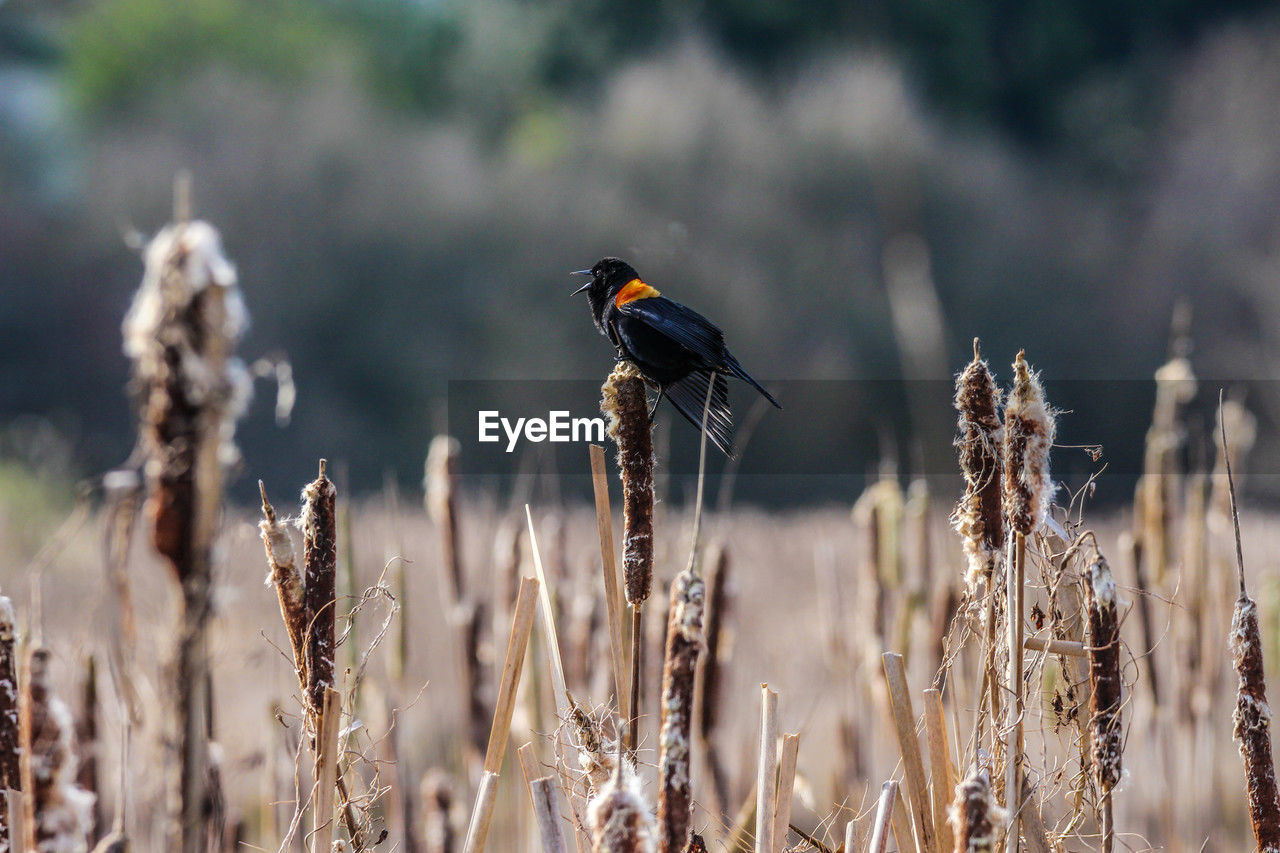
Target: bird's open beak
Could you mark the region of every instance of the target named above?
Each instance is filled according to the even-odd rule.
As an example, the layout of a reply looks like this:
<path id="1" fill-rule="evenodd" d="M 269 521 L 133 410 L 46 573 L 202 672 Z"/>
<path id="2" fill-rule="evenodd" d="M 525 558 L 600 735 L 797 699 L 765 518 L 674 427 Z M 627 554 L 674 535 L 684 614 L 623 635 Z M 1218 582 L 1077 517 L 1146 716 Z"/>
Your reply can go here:
<path id="1" fill-rule="evenodd" d="M 570 295 L 576 295 L 585 291 L 590 287 L 593 281 L 589 281 L 581 287 L 571 293 Z M 594 278 L 591 270 L 580 270 L 571 272 L 571 275 L 585 275 Z"/>

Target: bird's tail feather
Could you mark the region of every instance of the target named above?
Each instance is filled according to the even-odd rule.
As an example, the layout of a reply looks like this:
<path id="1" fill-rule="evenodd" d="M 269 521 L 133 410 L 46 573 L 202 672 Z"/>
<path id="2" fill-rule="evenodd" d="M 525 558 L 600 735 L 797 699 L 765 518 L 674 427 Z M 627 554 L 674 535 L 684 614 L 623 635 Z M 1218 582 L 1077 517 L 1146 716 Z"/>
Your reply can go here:
<path id="1" fill-rule="evenodd" d="M 730 373 L 749 384 L 768 400 L 772 405 L 781 410 L 782 406 L 771 394 L 752 377 L 745 370 L 732 354 L 725 352 L 725 365 Z"/>
<path id="2" fill-rule="evenodd" d="M 710 371 L 698 370 L 678 381 L 664 386 L 665 395 L 685 419 L 699 429 L 702 425 L 704 408 L 706 404 Z M 727 380 L 724 374 L 717 372 L 712 390 L 706 425 L 708 438 L 729 458 L 733 458 L 733 424 L 728 398 Z"/>

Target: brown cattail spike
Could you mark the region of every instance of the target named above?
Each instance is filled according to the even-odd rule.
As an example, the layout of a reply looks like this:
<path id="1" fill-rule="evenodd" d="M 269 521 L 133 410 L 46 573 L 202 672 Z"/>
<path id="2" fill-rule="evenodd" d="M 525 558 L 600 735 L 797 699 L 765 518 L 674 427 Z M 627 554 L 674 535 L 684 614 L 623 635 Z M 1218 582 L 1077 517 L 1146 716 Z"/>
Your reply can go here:
<path id="1" fill-rule="evenodd" d="M 319 476 L 302 491 L 303 504 L 299 522 L 304 538 L 306 645 L 307 694 L 313 714 L 318 714 L 323 707 L 326 688 L 334 687 L 335 613 L 336 599 L 336 489 L 325 473 L 325 462 L 321 460 Z"/>
<path id="2" fill-rule="evenodd" d="M 1121 714 L 1122 702 L 1119 626 L 1115 582 L 1106 560 L 1098 553 L 1090 566 L 1086 580 L 1086 594 L 1088 610 L 1088 634 L 1090 669 L 1091 715 L 1090 719 L 1092 760 L 1096 783 L 1101 790 L 1108 792 L 1120 782 L 1123 739 Z"/>
<path id="3" fill-rule="evenodd" d="M 8 813 L 8 804 L 4 800 L 4 790 L 20 790 L 20 742 L 17 686 L 18 682 L 15 645 L 16 633 L 16 621 L 13 607 L 9 597 L 0 596 L 0 843 L 7 849 L 17 849 L 11 838 L 12 821 Z"/>
<path id="4" fill-rule="evenodd" d="M 587 815 L 593 853 L 646 853 L 651 850 L 654 833 L 647 804 L 625 781 L 614 779 L 598 797 L 590 802 Z"/>
<path id="5" fill-rule="evenodd" d="M 1045 403 L 1043 390 L 1036 374 L 1031 371 L 1025 359 L 1025 353 L 1020 351 L 1014 363 L 1015 377 L 1013 390 L 1006 404 L 1004 431 L 1004 509 L 1009 527 L 1027 537 L 1044 522 L 1054 491 L 1049 476 L 1049 456 L 1055 433 L 1055 418 Z"/>
<path id="6" fill-rule="evenodd" d="M 1229 642 L 1238 679 L 1237 705 L 1233 717 L 1233 735 L 1244 760 L 1250 816 L 1259 852 L 1270 853 L 1280 850 L 1280 791 L 1277 787 L 1270 734 L 1271 712 L 1266 699 L 1264 665 L 1257 604 L 1246 593 L 1241 537 L 1230 454 L 1225 454 L 1231 512 L 1234 528 L 1239 584 L 1239 595 L 1234 609 Z M 1223 448 L 1228 447 L 1225 422 L 1221 421 Z"/>
<path id="7" fill-rule="evenodd" d="M 998 827 L 1003 823 L 1003 812 L 993 798 L 989 769 L 976 767 L 956 788 L 955 799 L 949 812 L 955 835 L 955 853 L 990 853 L 995 850 Z"/>
<path id="8" fill-rule="evenodd" d="M 92 824 L 93 795 L 75 785 L 76 762 L 73 745 L 72 717 L 69 708 L 52 692 L 49 668 L 51 654 L 45 647 L 35 646 L 29 650 L 25 661 L 21 710 L 21 742 L 25 755 L 22 768 L 22 782 L 26 849 L 34 851 L 83 850 L 85 837 Z"/>
<path id="9" fill-rule="evenodd" d="M 632 606 L 645 602 L 651 593 L 653 578 L 653 556 L 654 456 L 645 385 L 640 373 L 632 363 L 623 361 L 611 373 L 602 390 L 602 410 L 609 418 L 609 433 L 618 445 L 618 458 L 623 487 L 624 517 L 623 569 L 626 599 Z"/>
<path id="10" fill-rule="evenodd" d="M 999 418 L 1000 393 L 986 362 L 981 359 L 975 338 L 973 360 L 957 379 L 955 405 L 959 415 L 959 434 L 955 442 L 959 452 L 960 467 L 965 480 L 965 492 L 953 516 L 953 525 L 963 538 L 969 567 L 967 575 L 970 586 L 991 575 L 1001 550 L 1004 537 L 1001 504 L 1002 475 L 1000 450 L 1003 439 L 1003 426 Z"/>
<path id="11" fill-rule="evenodd" d="M 690 772 L 693 702 L 697 661 L 703 642 L 704 580 L 692 571 L 686 570 L 677 575 L 672 585 L 662 689 L 659 772 L 660 786 L 658 809 L 661 850 L 670 853 L 682 851 L 688 839 L 692 802 Z"/>

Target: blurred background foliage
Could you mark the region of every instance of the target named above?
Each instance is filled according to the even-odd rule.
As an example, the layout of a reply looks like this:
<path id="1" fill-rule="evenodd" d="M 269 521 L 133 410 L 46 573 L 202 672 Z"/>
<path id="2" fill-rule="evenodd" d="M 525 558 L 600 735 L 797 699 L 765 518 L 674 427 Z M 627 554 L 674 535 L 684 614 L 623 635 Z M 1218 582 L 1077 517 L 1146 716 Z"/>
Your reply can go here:
<path id="1" fill-rule="evenodd" d="M 239 269 L 254 321 L 244 354 L 287 353 L 299 384 L 299 408 L 285 430 L 259 405 L 242 430 L 247 469 L 255 475 L 301 483 L 320 454 L 347 459 L 355 486 L 378 486 L 389 469 L 412 482 L 432 431 L 443 427 L 449 379 L 603 377 L 610 359 L 564 274 L 609 253 L 629 257 L 657 287 L 720 321 L 748 369 L 769 379 L 941 379 L 963 366 L 976 334 L 1002 377 L 1019 346 L 1053 379 L 1134 379 L 1132 390 L 1064 402 L 1063 443 L 1095 442 L 1103 426 L 1129 439 L 1105 449 L 1121 470 L 1136 470 L 1151 404 L 1150 375 L 1166 356 L 1174 302 L 1189 303 L 1196 372 L 1212 380 L 1263 380 L 1280 374 L 1280 206 L 1280 21 L 1262 2 L 1191 0 L 1053 3 L 724 0 L 685 3 L 630 0 L 191 0 L 7 0 L 0 16 L 0 424 L 35 415 L 65 439 L 73 472 L 98 472 L 128 456 L 132 435 L 118 327 L 142 268 L 128 236 L 151 233 L 168 219 L 174 173 L 192 169 L 197 213 L 217 224 Z M 1279 405 L 1258 381 L 1250 391 L 1260 418 L 1259 471 L 1280 470 Z M 894 293 L 894 240 L 907 236 L 922 287 Z M 851 441 L 838 470 L 868 469 L 880 449 Z M 932 350 L 915 353 L 906 333 L 941 318 Z M 1254 488 L 1277 494 L 1280 482 L 1257 476 Z M 829 411 L 834 430 L 850 422 L 849 412 Z"/>

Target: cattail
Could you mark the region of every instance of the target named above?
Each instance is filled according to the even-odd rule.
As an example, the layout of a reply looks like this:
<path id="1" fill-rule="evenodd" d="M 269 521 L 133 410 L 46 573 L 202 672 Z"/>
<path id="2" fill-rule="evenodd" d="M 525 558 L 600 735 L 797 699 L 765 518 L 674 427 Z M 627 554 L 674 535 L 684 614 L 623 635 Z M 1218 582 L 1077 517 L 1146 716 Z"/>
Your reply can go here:
<path id="1" fill-rule="evenodd" d="M 75 736 L 78 765 L 76 783 L 83 789 L 94 795 L 95 805 L 92 824 L 88 836 L 90 841 L 99 837 L 106 822 L 103 815 L 98 780 L 98 705 L 96 659 L 91 653 L 86 660 L 84 679 L 82 684 L 80 712 L 75 723 Z"/>
<path id="2" fill-rule="evenodd" d="M 1112 819 L 1112 790 L 1120 782 L 1123 739 L 1121 714 L 1122 704 L 1119 625 L 1115 582 L 1106 560 L 1097 553 L 1086 578 L 1086 596 L 1088 615 L 1088 647 L 1090 670 L 1090 743 L 1094 781 L 1103 793 L 1102 808 L 1103 850 L 1108 853 L 1112 850 L 1114 831 Z"/>
<path id="3" fill-rule="evenodd" d="M 624 529 L 623 566 L 626 600 L 634 607 L 646 601 L 651 592 L 653 580 L 653 515 L 654 497 L 653 480 L 654 458 L 644 382 L 637 368 L 629 362 L 623 361 L 614 369 L 603 387 L 602 410 L 608 418 L 609 433 L 618 445 L 618 460 L 623 486 L 624 508 Z"/>
<path id="4" fill-rule="evenodd" d="M 457 505 L 458 465 L 461 445 L 454 437 L 440 434 L 432 440 L 425 465 L 425 497 L 428 514 L 441 533 L 444 564 L 447 570 L 449 605 L 455 606 L 462 601 L 465 593 L 465 583 L 461 557 Z"/>
<path id="5" fill-rule="evenodd" d="M 12 603 L 8 597 L 0 596 L 0 845 L 9 850 L 16 849 L 11 834 L 13 823 L 8 812 L 8 805 L 3 795 L 4 790 L 21 790 L 20 765 L 21 747 L 17 687 L 18 683 L 15 646 L 16 636 L 16 620 Z"/>
<path id="6" fill-rule="evenodd" d="M 1044 522 L 1053 497 L 1054 488 L 1049 477 L 1049 454 L 1055 434 L 1055 418 L 1046 405 L 1039 378 L 1030 369 L 1021 350 L 1014 363 L 1015 377 L 1013 390 L 1006 404 L 1004 428 L 1004 509 L 1009 526 L 1015 532 L 1028 536 Z"/>
<path id="7" fill-rule="evenodd" d="M 1054 419 L 1046 404 L 1038 377 L 1029 369 L 1024 352 L 1020 350 L 1014 362 L 1014 386 L 1005 408 L 1003 459 L 1004 473 L 1003 508 L 1010 537 L 1010 556 L 1007 562 L 1008 577 L 1006 584 L 1007 603 L 1008 655 L 1007 685 L 1014 695 L 1011 705 L 1012 722 L 1007 733 L 1005 791 L 1012 821 L 1007 840 L 1007 850 L 1016 853 L 1018 840 L 1018 816 L 1020 812 L 1023 723 L 1023 623 L 1026 537 L 1032 534 L 1045 520 L 1053 494 L 1048 468 L 1055 427 Z"/>
<path id="8" fill-rule="evenodd" d="M 690 757 L 693 731 L 693 703 L 697 662 L 703 642 L 703 622 L 705 583 L 699 575 L 688 569 L 678 574 L 672 585 L 662 686 L 659 771 L 660 787 L 658 806 L 658 823 L 661 829 L 660 849 L 669 853 L 681 853 L 687 841 L 691 815 Z"/>
<path id="9" fill-rule="evenodd" d="M 318 478 L 304 488 L 302 494 L 303 504 L 298 523 L 304 538 L 303 554 L 305 579 L 306 649 L 307 696 L 313 715 L 318 715 L 323 707 L 325 690 L 335 686 L 334 674 L 336 585 L 336 489 L 326 475 L 326 460 L 320 460 Z"/>
<path id="10" fill-rule="evenodd" d="M 609 433 L 618 446 L 618 459 L 624 497 L 623 518 L 624 524 L 623 567 L 625 598 L 632 608 L 632 633 L 630 687 L 628 711 L 628 751 L 634 754 L 639 720 L 640 662 L 643 637 L 643 605 L 652 592 L 653 573 L 654 456 L 645 385 L 639 370 L 630 362 L 622 361 L 614 369 L 603 386 L 601 409 L 607 415 Z"/>
<path id="11" fill-rule="evenodd" d="M 589 796 L 595 796 L 602 790 L 616 771 L 616 753 L 610 751 L 617 744 L 612 744 L 606 739 L 596 718 L 574 701 L 569 710 L 568 721 L 573 732 L 579 755 L 579 765 L 585 774 Z"/>
<path id="12" fill-rule="evenodd" d="M 1230 508 L 1235 538 L 1239 591 L 1233 614 L 1229 644 L 1238 678 L 1237 706 L 1233 715 L 1233 734 L 1244 762 L 1250 817 L 1260 853 L 1275 853 L 1280 850 L 1280 792 L 1277 787 L 1270 734 L 1271 712 L 1266 700 L 1263 649 L 1256 602 L 1248 596 L 1246 589 L 1241 538 L 1230 454 L 1224 456 Z M 1229 447 L 1224 417 L 1219 423 L 1223 447 Z"/>
<path id="13" fill-rule="evenodd" d="M 955 799 L 950 809 L 950 818 L 955 836 L 954 853 L 991 853 L 995 850 L 998 831 L 1004 820 L 1005 812 L 994 801 L 989 769 L 976 767 L 956 788 Z"/>
<path id="14" fill-rule="evenodd" d="M 75 785 L 76 760 L 74 751 L 72 714 L 65 704 L 52 693 L 49 672 L 50 652 L 41 645 L 30 649 L 25 660 L 20 719 L 21 746 L 25 759 L 22 763 L 22 784 L 26 849 L 38 853 L 72 853 L 88 850 L 86 839 L 92 825 L 94 796 Z"/>
<path id="15" fill-rule="evenodd" d="M 204 689 L 207 658 L 205 637 L 212 608 L 212 543 L 222 501 L 223 470 L 240 458 L 234 442 L 235 423 L 246 407 L 253 386 L 249 371 L 232 353 L 248 321 L 232 266 L 223 255 L 218 232 L 205 222 L 189 222 L 180 214 L 178 223 L 161 230 L 145 250 L 145 274 L 123 325 L 125 354 L 133 361 L 133 382 L 139 405 L 140 443 L 147 457 L 145 469 L 149 488 L 147 508 L 154 548 L 165 558 L 182 589 L 182 623 L 177 635 L 175 678 L 172 693 L 179 755 L 177 789 L 178 820 L 174 841 L 185 851 L 194 851 L 202 844 L 206 747 L 200 722 L 209 699 Z"/>
<path id="16" fill-rule="evenodd" d="M 266 552 L 269 570 L 266 582 L 276 590 L 283 622 L 288 636 L 296 670 L 301 686 L 306 690 L 306 644 L 307 620 L 302 579 L 296 567 L 295 549 L 286 525 L 278 520 L 274 509 L 267 497 L 264 484 L 259 481 L 264 519 L 259 525 Z"/>
<path id="17" fill-rule="evenodd" d="M 1000 393 L 987 363 L 981 359 L 977 339 L 974 340 L 974 361 L 957 377 L 955 405 L 959 413 L 959 435 L 955 442 L 959 452 L 960 467 L 965 481 L 965 492 L 953 515 L 953 525 L 962 538 L 968 562 L 967 581 L 972 589 L 981 580 L 991 578 L 1004 540 L 1001 501 L 1002 478 L 1000 449 L 1003 442 L 1003 426 L 997 414 L 1000 403 Z"/>
<path id="18" fill-rule="evenodd" d="M 440 770 L 433 770 L 424 776 L 420 786 L 423 821 L 423 840 L 424 853 L 454 853 L 457 845 L 452 815 L 454 798 L 451 782 L 447 774 Z"/>
<path id="19" fill-rule="evenodd" d="M 656 832 L 649 809 L 643 798 L 633 788 L 636 783 L 614 778 L 599 795 L 589 803 L 587 818 L 593 853 L 651 853 L 654 849 L 653 840 Z"/>

